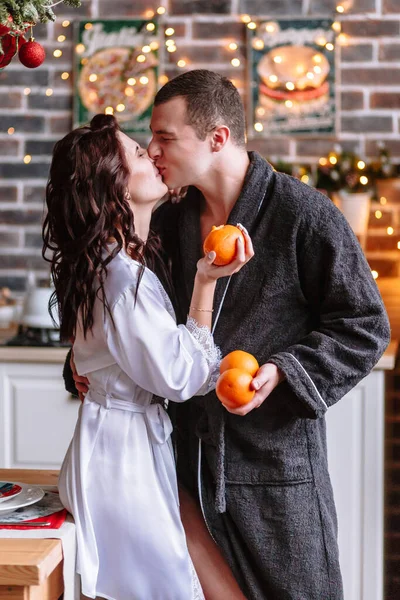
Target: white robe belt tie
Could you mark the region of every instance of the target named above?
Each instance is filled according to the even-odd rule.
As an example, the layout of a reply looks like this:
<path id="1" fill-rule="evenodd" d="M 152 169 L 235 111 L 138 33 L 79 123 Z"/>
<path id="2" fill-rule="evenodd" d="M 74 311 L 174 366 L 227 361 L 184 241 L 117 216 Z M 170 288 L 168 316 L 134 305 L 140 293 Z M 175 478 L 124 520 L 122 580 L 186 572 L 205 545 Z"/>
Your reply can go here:
<path id="1" fill-rule="evenodd" d="M 146 422 L 150 435 L 155 443 L 164 444 L 169 438 L 173 429 L 169 416 L 161 404 L 152 404 L 144 405 L 128 401 L 115 398 L 110 394 L 104 394 L 98 391 L 90 389 L 86 396 L 85 400 L 93 401 L 108 409 L 124 410 L 129 412 L 145 414 Z"/>

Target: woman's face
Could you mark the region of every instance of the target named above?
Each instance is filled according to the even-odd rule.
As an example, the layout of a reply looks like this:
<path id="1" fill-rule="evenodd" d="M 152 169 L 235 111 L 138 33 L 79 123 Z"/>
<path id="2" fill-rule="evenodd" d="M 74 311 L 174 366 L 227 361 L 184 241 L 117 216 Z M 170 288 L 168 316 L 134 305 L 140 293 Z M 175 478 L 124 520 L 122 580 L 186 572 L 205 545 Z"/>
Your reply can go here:
<path id="1" fill-rule="evenodd" d="M 146 150 L 140 147 L 138 143 L 122 132 L 118 132 L 118 136 L 124 150 L 129 168 L 130 174 L 128 185 L 128 190 L 131 196 L 131 201 L 135 204 L 154 204 L 164 196 L 168 190 L 167 186 L 163 182 L 161 176 L 153 161 L 149 156 Z"/>

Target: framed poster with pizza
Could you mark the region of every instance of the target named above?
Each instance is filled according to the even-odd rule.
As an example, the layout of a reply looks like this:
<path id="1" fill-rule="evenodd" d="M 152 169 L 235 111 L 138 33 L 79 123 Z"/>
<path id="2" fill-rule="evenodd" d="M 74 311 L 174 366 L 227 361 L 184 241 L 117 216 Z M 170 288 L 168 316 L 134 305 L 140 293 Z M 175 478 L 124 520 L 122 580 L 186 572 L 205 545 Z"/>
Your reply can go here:
<path id="1" fill-rule="evenodd" d="M 249 79 L 248 84 L 249 95 L 248 102 L 248 136 L 282 135 L 333 134 L 335 130 L 336 113 L 335 90 L 335 35 L 332 19 L 302 19 L 282 19 L 256 22 L 256 29 L 248 30 Z"/>
<path id="2" fill-rule="evenodd" d="M 89 122 L 96 113 L 105 112 L 116 116 L 123 130 L 128 133 L 148 133 L 153 100 L 158 88 L 160 73 L 160 51 L 162 46 L 159 39 L 159 29 L 156 21 L 137 18 L 126 20 L 89 20 L 77 22 L 75 32 L 75 63 L 74 126 L 76 127 Z"/>

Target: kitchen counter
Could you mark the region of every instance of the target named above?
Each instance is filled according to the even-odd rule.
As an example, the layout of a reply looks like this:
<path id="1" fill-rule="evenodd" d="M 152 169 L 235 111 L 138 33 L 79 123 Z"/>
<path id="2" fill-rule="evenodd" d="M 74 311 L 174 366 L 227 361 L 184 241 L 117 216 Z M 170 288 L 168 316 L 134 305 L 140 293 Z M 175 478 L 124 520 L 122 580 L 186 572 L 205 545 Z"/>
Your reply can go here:
<path id="1" fill-rule="evenodd" d="M 5 362 L 58 363 L 64 363 L 69 348 L 65 347 L 38 347 L 28 346 L 24 347 L 14 346 L 0 346 L 0 362 Z"/>
<path id="2" fill-rule="evenodd" d="M 58 600 L 62 595 L 64 590 L 63 583 L 63 562 L 62 543 L 60 539 L 40 539 L 20 538 L 0 539 L 0 599 L 27 600 Z M 58 471 L 11 469 L 0 469 L 0 480 L 7 481 L 15 481 L 47 485 L 53 485 L 57 483 Z"/>

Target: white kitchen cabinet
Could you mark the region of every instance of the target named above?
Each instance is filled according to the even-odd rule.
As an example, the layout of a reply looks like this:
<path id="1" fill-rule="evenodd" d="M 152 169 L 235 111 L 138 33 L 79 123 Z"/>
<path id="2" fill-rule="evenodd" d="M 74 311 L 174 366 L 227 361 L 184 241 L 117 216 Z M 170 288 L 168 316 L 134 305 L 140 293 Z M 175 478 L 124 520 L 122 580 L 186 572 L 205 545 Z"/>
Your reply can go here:
<path id="1" fill-rule="evenodd" d="M 62 372 L 66 349 L 40 348 L 1 348 L 0 353 L 0 468 L 9 468 L 56 469 L 60 467 L 72 436 L 77 418 L 80 402 L 65 391 Z M 4 356 L 10 359 L 10 352 L 14 352 L 14 360 L 4 360 Z M 39 356 L 39 360 L 35 363 L 35 356 Z"/>
<path id="2" fill-rule="evenodd" d="M 383 508 L 384 486 L 383 476 L 384 468 L 384 409 L 385 403 L 384 370 L 393 368 L 397 344 L 391 344 L 387 352 L 372 372 L 335 405 L 328 410 L 326 417 L 329 468 L 338 516 L 340 561 L 344 585 L 344 600 L 383 600 Z"/>

